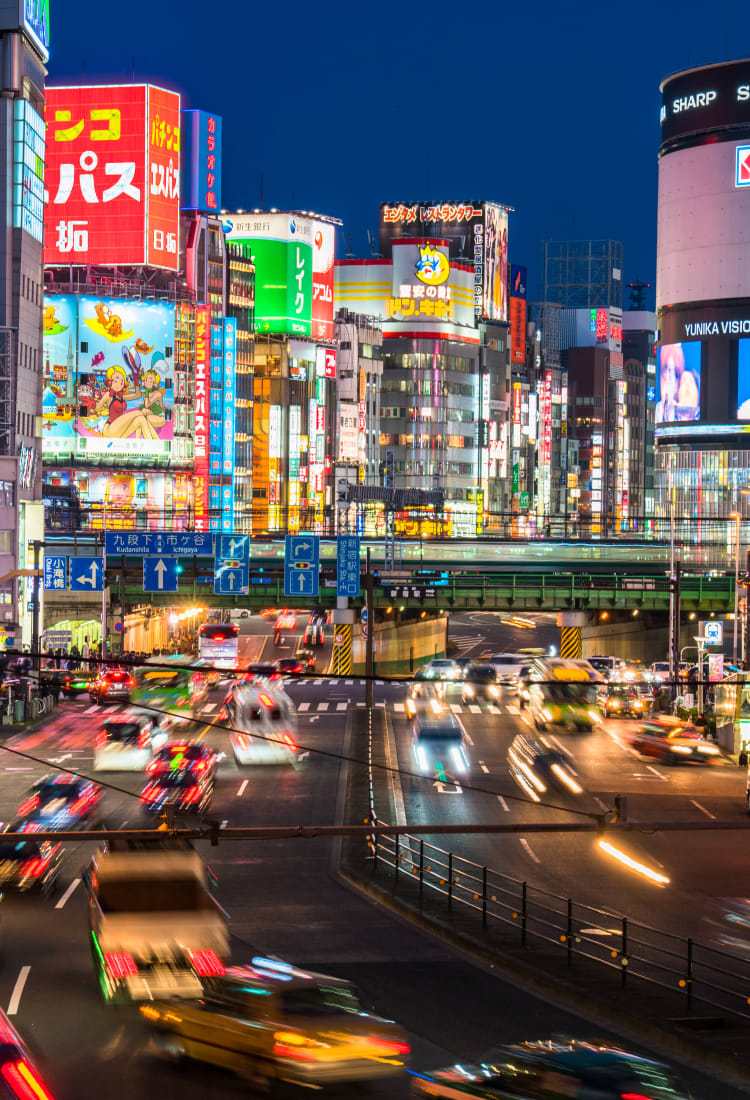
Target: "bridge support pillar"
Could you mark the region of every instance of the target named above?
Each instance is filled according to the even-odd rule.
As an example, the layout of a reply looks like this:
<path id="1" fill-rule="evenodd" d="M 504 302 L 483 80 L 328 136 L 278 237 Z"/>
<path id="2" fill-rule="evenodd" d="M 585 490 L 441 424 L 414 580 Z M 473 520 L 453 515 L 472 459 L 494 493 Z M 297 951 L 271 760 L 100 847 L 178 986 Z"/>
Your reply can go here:
<path id="1" fill-rule="evenodd" d="M 562 658 L 571 659 L 581 658 L 582 652 L 582 628 L 586 622 L 586 616 L 585 612 L 564 611 L 557 614 L 557 623 L 561 630 L 560 654 Z"/>
<path id="2" fill-rule="evenodd" d="M 338 623 L 334 625 L 333 658 L 332 674 L 336 676 L 350 676 L 352 671 L 352 624 Z"/>

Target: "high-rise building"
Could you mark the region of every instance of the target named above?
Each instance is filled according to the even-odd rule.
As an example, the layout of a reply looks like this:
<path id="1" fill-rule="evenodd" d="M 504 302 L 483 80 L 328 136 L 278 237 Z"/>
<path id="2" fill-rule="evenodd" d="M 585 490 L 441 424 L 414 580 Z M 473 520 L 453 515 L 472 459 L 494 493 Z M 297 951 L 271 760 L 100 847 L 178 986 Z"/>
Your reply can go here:
<path id="1" fill-rule="evenodd" d="M 46 65 L 49 47 L 48 4 L 5 4 L 0 12 L 0 74 L 3 106 L 0 112 L 0 138 L 6 197 L 0 247 L 0 578 L 0 647 L 33 643 L 34 578 L 14 575 L 34 565 L 34 542 L 43 540 L 41 445 L 42 346 L 41 323 L 43 284 L 42 252 L 43 230 L 45 137 L 44 121 Z"/>
<path id="2" fill-rule="evenodd" d="M 558 241 L 544 240 L 542 244 L 542 271 L 540 297 L 543 302 L 554 303 L 572 309 L 596 308 L 601 306 L 622 309 L 622 269 L 623 247 L 620 242 L 608 240 L 586 240 Z"/>
<path id="3" fill-rule="evenodd" d="M 623 374 L 626 385 L 626 421 L 629 425 L 629 511 L 634 531 L 649 531 L 653 529 L 654 507 L 654 456 L 655 448 L 654 433 L 656 365 L 656 314 L 645 310 L 625 310 L 623 314 Z"/>

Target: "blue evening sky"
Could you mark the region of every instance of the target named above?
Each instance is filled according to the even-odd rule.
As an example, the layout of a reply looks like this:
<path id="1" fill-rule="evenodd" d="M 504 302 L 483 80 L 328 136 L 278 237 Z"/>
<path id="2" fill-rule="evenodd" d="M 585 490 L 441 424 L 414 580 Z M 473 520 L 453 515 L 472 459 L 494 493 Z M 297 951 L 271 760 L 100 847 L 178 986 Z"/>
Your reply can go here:
<path id="1" fill-rule="evenodd" d="M 521 3 L 433 1 L 427 5 L 338 1 L 317 4 L 135 0 L 105 12 L 70 0 L 51 0 L 50 83 L 124 81 L 149 79 L 181 91 L 185 106 L 206 107 L 224 117 L 223 205 L 230 209 L 259 206 L 262 173 L 265 207 L 308 209 L 344 219 L 336 253 L 369 254 L 368 231 L 376 238 L 379 201 L 492 199 L 514 206 L 509 232 L 510 258 L 530 268 L 529 297 L 537 298 L 541 238 L 612 238 L 624 241 L 624 278 L 653 282 L 655 269 L 656 183 L 660 78 L 677 69 L 750 54 L 750 6 L 736 1 L 708 5 L 691 0 L 668 3 Z"/>

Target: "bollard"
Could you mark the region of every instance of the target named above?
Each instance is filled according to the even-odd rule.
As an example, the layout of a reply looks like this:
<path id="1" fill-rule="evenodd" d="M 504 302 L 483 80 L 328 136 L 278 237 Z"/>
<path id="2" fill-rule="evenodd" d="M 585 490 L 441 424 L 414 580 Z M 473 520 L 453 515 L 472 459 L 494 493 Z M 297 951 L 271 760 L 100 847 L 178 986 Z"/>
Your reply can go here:
<path id="1" fill-rule="evenodd" d="M 14 705 L 14 721 L 21 724 L 24 720 L 24 715 L 25 705 L 23 699 L 16 699 Z"/>

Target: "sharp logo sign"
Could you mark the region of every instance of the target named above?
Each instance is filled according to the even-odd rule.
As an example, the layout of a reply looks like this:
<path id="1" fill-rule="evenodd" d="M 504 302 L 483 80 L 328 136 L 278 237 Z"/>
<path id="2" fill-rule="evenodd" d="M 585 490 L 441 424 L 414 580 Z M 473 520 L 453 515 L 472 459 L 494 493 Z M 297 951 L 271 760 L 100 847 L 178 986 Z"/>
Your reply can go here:
<path id="1" fill-rule="evenodd" d="M 735 187 L 750 187 L 750 145 L 737 146 L 736 153 Z"/>

